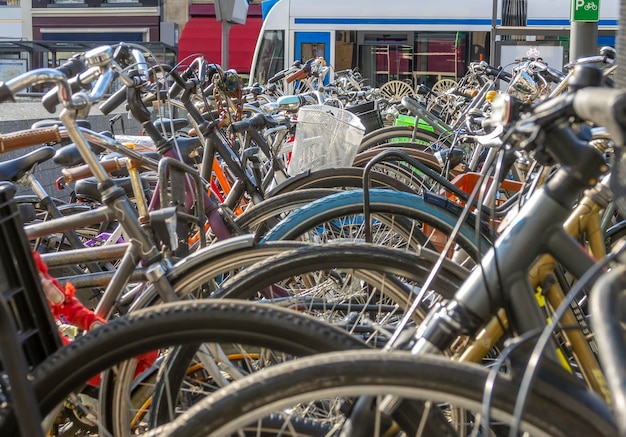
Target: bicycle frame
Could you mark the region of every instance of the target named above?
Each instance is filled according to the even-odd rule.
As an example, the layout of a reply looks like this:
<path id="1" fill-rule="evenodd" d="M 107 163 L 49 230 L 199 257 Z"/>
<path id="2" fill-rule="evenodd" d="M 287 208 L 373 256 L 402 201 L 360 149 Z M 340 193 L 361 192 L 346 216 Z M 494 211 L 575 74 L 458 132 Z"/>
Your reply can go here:
<path id="1" fill-rule="evenodd" d="M 607 208 L 611 199 L 609 184 L 610 176 L 606 176 L 594 189 L 588 191 L 584 197 L 570 214 L 563 226 L 564 232 L 575 239 L 585 234 L 588 242 L 590 251 L 596 259 L 601 259 L 606 255 L 601 216 L 601 212 Z M 582 331 L 572 330 L 564 331 L 563 335 L 572 348 L 574 355 L 587 382 L 594 390 L 603 395 L 607 394 L 605 383 L 596 358 L 596 345 L 587 336 L 590 332 L 579 307 L 575 304 L 563 317 L 564 324 L 568 326 L 580 325 Z M 557 308 L 564 298 L 564 293 L 553 273 L 557 268 L 557 262 L 551 255 L 542 255 L 529 269 L 530 284 L 534 290 L 541 289 L 551 308 Z M 479 362 L 504 334 L 503 327 L 508 326 L 504 311 L 500 311 L 480 332 L 470 345 L 458 350 L 461 360 Z M 388 155 L 399 155 L 396 150 L 381 152 L 368 166 Z M 364 198 L 366 215 L 368 210 L 367 193 Z M 368 187 L 367 176 L 370 172 L 366 172 L 364 186 Z M 569 367 L 561 356 L 561 363 Z"/>
<path id="2" fill-rule="evenodd" d="M 582 212 L 578 210 L 578 216 L 571 213 L 571 207 L 577 200 L 580 190 L 595 182 L 606 168 L 601 155 L 575 136 L 564 121 L 557 126 L 546 131 L 546 142 L 564 166 L 541 188 L 530 199 L 522 208 L 512 223 L 500 236 L 494 245 L 448 305 L 431 313 L 419 331 L 413 353 L 436 353 L 449 348 L 460 333 L 473 333 L 493 320 L 500 308 L 506 308 L 510 325 L 517 334 L 537 331 L 545 326 L 545 318 L 537 304 L 534 291 L 542 272 L 550 271 L 556 266 L 555 261 L 561 264 L 576 277 L 580 277 L 596 263 L 569 233 L 577 233 L 578 220 Z M 604 394 L 602 379 L 598 378 L 594 388 Z M 556 304 L 559 296 L 551 288 L 548 297 Z M 593 219 L 586 217 L 588 226 L 593 229 Z M 558 358 L 553 351 L 547 355 L 558 362 Z M 451 329 L 443 335 L 442 329 Z M 536 261 L 543 254 L 549 255 Z"/>
<path id="3" fill-rule="evenodd" d="M 178 297 L 165 277 L 167 263 L 152 240 L 139 223 L 132 203 L 121 188 L 111 179 L 89 147 L 87 139 L 77 124 L 77 120 L 88 110 L 92 102 L 100 99 L 113 78 L 113 61 L 112 50 L 109 46 L 88 51 L 85 56 L 91 66 L 79 76 L 86 83 L 94 83 L 89 94 L 82 92 L 72 94 L 66 76 L 54 69 L 40 69 L 29 72 L 5 83 L 4 87 L 12 95 L 17 91 L 37 83 L 53 83 L 58 86 L 56 92 L 65 107 L 58 117 L 66 128 L 68 136 L 76 145 L 83 159 L 91 169 L 101 188 L 104 207 L 94 215 L 102 214 L 109 219 L 116 219 L 123 227 L 130 239 L 129 246 L 122 259 L 119 267 L 105 291 L 105 296 L 98 305 L 96 312 L 101 317 L 108 318 L 112 311 L 112 307 L 119 294 L 119 290 L 123 290 L 140 261 L 144 265 L 145 278 L 154 284 L 164 301 L 174 301 Z M 121 73 L 119 76 L 127 86 L 132 86 L 135 81 Z M 100 138 L 105 144 L 111 140 Z"/>
<path id="4" fill-rule="evenodd" d="M 587 192 L 565 222 L 563 226 L 564 231 L 575 239 L 585 234 L 588 244 L 588 249 L 595 259 L 602 259 L 606 253 L 600 214 L 608 205 L 611 196 L 609 187 L 610 175 L 608 175 L 595 187 Z M 582 330 L 564 330 L 562 334 L 567 343 L 571 345 L 572 352 L 586 381 L 592 389 L 603 396 L 607 396 L 606 384 L 597 359 L 597 347 L 593 338 L 589 338 L 590 331 L 578 305 L 574 304 L 565 314 L 562 319 L 563 326 L 580 326 Z M 565 297 L 565 293 L 553 273 L 557 268 L 557 261 L 550 255 L 543 254 L 535 261 L 529 271 L 530 284 L 549 304 L 552 309 L 557 309 Z M 500 311 L 497 317 L 492 318 L 469 345 L 460 352 L 458 360 L 479 362 L 491 348 L 495 346 L 504 334 L 502 327 L 507 327 L 508 322 L 504 311 Z"/>

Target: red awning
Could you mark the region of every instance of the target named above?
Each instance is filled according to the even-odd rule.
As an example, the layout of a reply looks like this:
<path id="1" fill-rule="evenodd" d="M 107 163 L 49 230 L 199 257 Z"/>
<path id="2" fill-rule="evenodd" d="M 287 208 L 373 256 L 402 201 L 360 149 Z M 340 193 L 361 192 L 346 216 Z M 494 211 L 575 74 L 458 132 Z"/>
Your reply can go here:
<path id="1" fill-rule="evenodd" d="M 200 54 L 204 55 L 208 62 L 221 63 L 221 40 L 222 24 L 213 17 L 192 17 L 185 26 L 179 39 L 178 50 L 178 58 L 180 62 L 189 55 Z M 230 30 L 229 41 L 229 67 L 234 69 L 241 73 L 249 73 L 256 43 L 262 24 L 262 17 L 249 17 L 248 17 L 245 25 L 233 25 Z"/>

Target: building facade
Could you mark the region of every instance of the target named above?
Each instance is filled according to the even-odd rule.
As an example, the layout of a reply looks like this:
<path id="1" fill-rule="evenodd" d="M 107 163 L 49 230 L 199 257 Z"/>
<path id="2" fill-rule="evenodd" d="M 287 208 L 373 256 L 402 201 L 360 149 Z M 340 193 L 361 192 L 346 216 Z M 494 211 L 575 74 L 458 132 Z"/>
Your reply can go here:
<path id="1" fill-rule="evenodd" d="M 0 0 L 0 81 L 32 68 L 56 66 L 75 53 L 100 44 L 120 42 L 139 43 L 151 50 L 160 61 L 175 65 L 178 61 L 179 42 L 182 40 L 183 58 L 193 54 L 202 54 L 212 61 L 219 62 L 221 55 L 221 25 L 216 21 L 213 1 L 196 0 Z M 250 6 L 248 22 L 244 25 L 233 26 L 230 35 L 230 58 L 234 62 L 230 65 L 245 73 L 249 70 L 253 51 L 261 24 L 260 0 L 254 0 Z"/>

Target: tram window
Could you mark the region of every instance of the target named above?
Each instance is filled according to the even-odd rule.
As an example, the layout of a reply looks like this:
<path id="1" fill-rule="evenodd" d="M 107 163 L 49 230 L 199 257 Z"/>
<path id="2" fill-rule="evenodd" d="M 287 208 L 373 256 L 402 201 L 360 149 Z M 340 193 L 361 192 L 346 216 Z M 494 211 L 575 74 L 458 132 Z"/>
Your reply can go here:
<path id="1" fill-rule="evenodd" d="M 284 30 L 269 30 L 264 32 L 260 47 L 257 56 L 255 68 L 255 76 L 254 80 L 260 83 L 267 83 L 267 80 L 273 76 L 284 68 Z"/>
<path id="2" fill-rule="evenodd" d="M 440 79 L 447 78 L 457 78 L 463 76 L 466 68 L 467 46 L 468 35 L 464 32 L 418 32 L 415 38 L 415 64 L 414 73 L 417 83 L 423 83 L 430 86 Z"/>
<path id="3" fill-rule="evenodd" d="M 356 31 L 336 31 L 335 41 L 335 58 L 334 69 L 338 71 L 355 68 L 356 64 Z"/>
<path id="4" fill-rule="evenodd" d="M 489 46 L 490 42 L 489 37 L 489 32 L 473 32 L 470 34 L 471 38 L 471 49 L 469 50 L 469 54 L 468 61 L 472 62 L 479 61 L 485 61 L 489 62 Z"/>
<path id="5" fill-rule="evenodd" d="M 308 60 L 312 58 L 325 58 L 325 54 L 326 44 L 324 43 L 313 43 L 305 42 L 300 45 L 301 60 L 304 61 Z"/>

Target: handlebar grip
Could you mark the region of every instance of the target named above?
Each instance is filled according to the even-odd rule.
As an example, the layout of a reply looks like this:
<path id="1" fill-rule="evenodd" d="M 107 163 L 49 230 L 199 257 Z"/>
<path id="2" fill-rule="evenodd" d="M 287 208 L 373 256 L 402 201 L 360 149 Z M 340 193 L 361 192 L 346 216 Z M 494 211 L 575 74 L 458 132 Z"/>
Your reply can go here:
<path id="1" fill-rule="evenodd" d="M 29 129 L 2 135 L 0 135 L 0 153 L 2 153 L 26 147 L 38 145 L 44 143 L 61 142 L 61 137 L 59 131 L 58 126 L 52 126 L 38 129 Z"/>
<path id="2" fill-rule="evenodd" d="M 60 103 L 58 93 L 58 89 L 59 88 L 55 87 L 49 91 L 43 96 L 42 100 L 42 104 L 45 109 L 50 113 L 54 113 L 56 109 L 56 106 Z M 72 83 L 71 86 L 72 93 L 77 91 L 81 88 L 75 83 Z"/>
<path id="3" fill-rule="evenodd" d="M 252 127 L 250 120 L 251 119 L 246 119 L 231 123 L 229 126 L 229 130 L 230 130 L 234 133 L 241 133 Z"/>
<path id="4" fill-rule="evenodd" d="M 544 77 L 548 80 L 554 83 L 560 83 L 566 76 L 566 75 L 559 71 L 553 68 L 549 67 L 548 66 L 544 72 L 543 70 Z"/>
<path id="5" fill-rule="evenodd" d="M 472 98 L 474 97 L 478 94 L 478 90 L 474 89 L 470 90 L 466 89 L 462 89 L 454 88 L 449 91 L 453 94 L 461 97 Z"/>
<path id="6" fill-rule="evenodd" d="M 109 114 L 118 107 L 126 101 L 127 90 L 127 86 L 123 86 L 113 94 L 105 101 L 99 106 L 100 111 L 105 115 Z"/>
<path id="7" fill-rule="evenodd" d="M 307 77 L 308 73 L 302 68 L 291 75 L 289 76 L 285 79 L 286 83 L 291 83 L 297 80 L 301 80 Z"/>
<path id="8" fill-rule="evenodd" d="M 86 64 L 76 55 L 58 67 L 56 69 L 67 76 L 69 78 L 73 77 L 86 70 L 87 68 Z"/>
<path id="9" fill-rule="evenodd" d="M 61 170 L 64 179 L 67 184 L 71 183 L 78 180 L 93 176 L 93 174 L 89 166 L 87 164 L 71 168 L 65 168 Z M 109 173 L 120 169 L 123 167 L 122 163 L 120 159 L 114 158 L 116 159 L 101 160 L 100 163 L 105 171 Z"/>
<path id="10" fill-rule="evenodd" d="M 617 146 L 626 146 L 626 92 L 605 88 L 590 87 L 578 90 L 575 94 L 572 106 L 576 114 L 581 118 L 592 122 L 600 126 L 604 126 L 610 134 Z"/>
<path id="11" fill-rule="evenodd" d="M 279 72 L 268 80 L 268 84 L 272 84 L 277 82 L 285 78 L 286 74 L 285 72 Z"/>
<path id="12" fill-rule="evenodd" d="M 230 124 L 229 128 L 235 133 L 241 133 L 249 129 L 261 130 L 267 127 L 277 127 L 280 123 L 269 116 L 260 113 L 254 115 L 249 118 L 236 122 Z"/>
<path id="13" fill-rule="evenodd" d="M 184 80 L 181 76 L 177 71 L 174 70 L 170 72 L 170 76 L 174 81 L 168 92 L 169 98 L 176 98 L 180 93 L 182 91 L 186 88 L 186 84 Z M 183 75 L 187 73 L 186 71 Z"/>
<path id="14" fill-rule="evenodd" d="M 486 73 L 488 74 L 504 80 L 508 82 L 512 79 L 512 75 L 509 73 L 499 68 L 496 68 L 489 66 L 486 69 Z"/>

